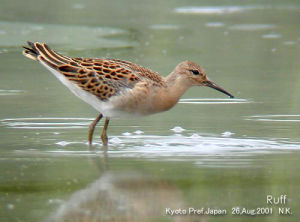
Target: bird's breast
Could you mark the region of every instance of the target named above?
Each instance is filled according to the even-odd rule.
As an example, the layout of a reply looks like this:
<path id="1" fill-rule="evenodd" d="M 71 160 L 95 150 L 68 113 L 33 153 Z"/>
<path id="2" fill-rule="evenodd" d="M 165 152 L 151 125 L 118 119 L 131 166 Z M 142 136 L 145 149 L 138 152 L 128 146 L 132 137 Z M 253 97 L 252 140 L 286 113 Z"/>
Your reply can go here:
<path id="1" fill-rule="evenodd" d="M 130 89 L 126 89 L 122 90 L 119 94 L 110 98 L 106 103 L 106 107 L 110 107 L 111 111 L 111 114 L 107 112 L 107 115 L 123 117 L 121 116 L 143 116 L 165 111 L 169 109 L 175 105 L 178 100 L 172 98 L 168 96 L 166 90 L 161 87 L 154 87 L 148 84 L 144 83 L 138 83 L 134 88 Z"/>

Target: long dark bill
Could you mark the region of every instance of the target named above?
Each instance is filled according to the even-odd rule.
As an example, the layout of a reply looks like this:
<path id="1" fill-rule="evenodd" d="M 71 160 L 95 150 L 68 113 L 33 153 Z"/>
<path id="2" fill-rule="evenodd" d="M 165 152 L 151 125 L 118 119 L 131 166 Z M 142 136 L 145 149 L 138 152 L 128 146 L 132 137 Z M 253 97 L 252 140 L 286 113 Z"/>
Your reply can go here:
<path id="1" fill-rule="evenodd" d="M 224 89 L 213 82 L 211 81 L 207 81 L 205 84 L 205 86 L 207 86 L 223 93 L 227 95 L 231 98 L 233 98 L 235 97 Z"/>

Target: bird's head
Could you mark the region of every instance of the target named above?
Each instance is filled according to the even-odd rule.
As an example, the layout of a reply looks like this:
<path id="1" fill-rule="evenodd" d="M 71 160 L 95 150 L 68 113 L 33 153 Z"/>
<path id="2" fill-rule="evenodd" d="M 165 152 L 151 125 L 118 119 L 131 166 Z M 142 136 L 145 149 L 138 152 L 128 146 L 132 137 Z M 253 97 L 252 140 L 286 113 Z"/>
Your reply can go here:
<path id="1" fill-rule="evenodd" d="M 235 97 L 221 87 L 216 84 L 210 80 L 209 79 L 206 75 L 206 74 L 203 68 L 199 65 L 193 62 L 189 61 L 185 61 L 178 64 L 175 69 L 174 72 L 178 74 L 181 78 L 185 80 L 185 82 L 191 86 L 206 86 L 210 87 L 227 95 L 231 98 Z"/>

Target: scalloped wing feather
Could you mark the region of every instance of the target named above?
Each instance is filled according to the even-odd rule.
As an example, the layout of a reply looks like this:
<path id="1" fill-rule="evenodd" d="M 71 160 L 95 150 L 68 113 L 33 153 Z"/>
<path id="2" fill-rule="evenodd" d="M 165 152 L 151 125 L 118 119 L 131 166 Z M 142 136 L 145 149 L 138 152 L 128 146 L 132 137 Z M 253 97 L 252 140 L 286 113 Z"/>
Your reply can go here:
<path id="1" fill-rule="evenodd" d="M 28 42 L 29 47 L 25 47 L 23 54 L 32 59 L 40 61 L 47 66 L 61 73 L 66 78 L 84 90 L 91 93 L 96 96 L 101 100 L 104 101 L 115 95 L 116 95 L 124 89 L 133 88 L 135 84 L 143 80 L 155 82 L 161 78 L 158 74 L 141 66 L 136 66 L 129 62 L 119 60 L 107 59 L 72 58 L 63 56 L 51 49 L 45 44 Z"/>

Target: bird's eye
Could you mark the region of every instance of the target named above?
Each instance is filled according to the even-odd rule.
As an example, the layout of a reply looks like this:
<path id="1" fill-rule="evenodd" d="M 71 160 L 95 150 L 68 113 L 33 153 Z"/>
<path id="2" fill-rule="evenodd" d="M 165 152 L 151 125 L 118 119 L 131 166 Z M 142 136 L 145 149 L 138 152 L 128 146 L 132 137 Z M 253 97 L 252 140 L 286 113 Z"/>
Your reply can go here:
<path id="1" fill-rule="evenodd" d="M 199 75 L 199 71 L 197 70 L 191 70 L 191 72 L 195 75 Z"/>

